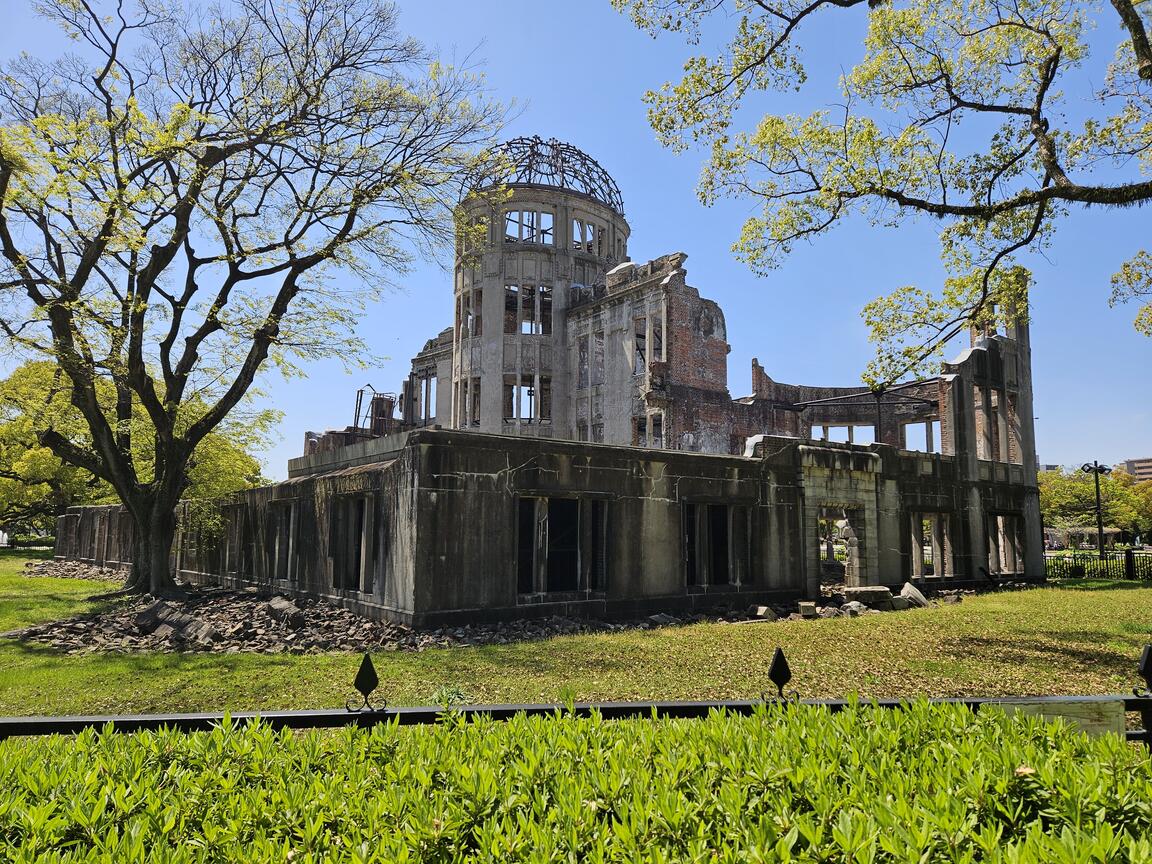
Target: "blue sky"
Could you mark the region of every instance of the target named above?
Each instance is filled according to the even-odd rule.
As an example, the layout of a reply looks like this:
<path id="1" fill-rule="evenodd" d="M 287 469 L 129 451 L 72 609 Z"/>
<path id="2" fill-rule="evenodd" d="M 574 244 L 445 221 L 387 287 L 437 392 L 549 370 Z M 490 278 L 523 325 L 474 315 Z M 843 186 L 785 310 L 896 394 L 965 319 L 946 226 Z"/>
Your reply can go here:
<path id="1" fill-rule="evenodd" d="M 749 393 L 752 357 L 778 382 L 855 385 L 872 352 L 859 312 L 866 300 L 906 283 L 935 288 L 942 278 L 935 224 L 925 219 L 894 229 L 875 229 L 861 220 L 849 221 L 813 244 L 799 247 L 784 265 L 765 278 L 755 277 L 729 250 L 753 204 L 731 201 L 710 209 L 699 204 L 694 191 L 702 155 L 662 150 L 647 124 L 641 94 L 676 75 L 691 49 L 673 35 L 654 41 L 613 10 L 607 0 L 434 0 L 401 0 L 401 27 L 445 56 L 474 54 L 482 62 L 493 94 L 518 103 L 505 137 L 536 134 L 570 141 L 597 159 L 618 180 L 632 232 L 629 252 L 640 262 L 673 251 L 686 252 L 689 281 L 725 309 L 730 343 L 729 387 L 733 397 Z M 1033 368 L 1039 456 L 1046 463 L 1077 464 L 1095 459 L 1108 463 L 1152 454 L 1149 369 L 1152 364 L 1152 341 L 1132 330 L 1135 307 L 1108 308 L 1109 276 L 1152 237 L 1152 210 L 1077 212 L 1065 221 L 1047 255 L 1029 260 L 1037 283 L 1032 299 Z M 285 477 L 285 461 L 301 452 L 305 431 L 341 427 L 351 422 L 355 389 L 370 382 L 377 390 L 397 390 L 421 345 L 451 322 L 451 282 L 442 262 L 422 262 L 362 322 L 362 334 L 386 362 L 347 374 L 339 362 L 311 363 L 305 380 L 264 382 L 270 403 L 285 413 L 279 436 L 264 455 L 268 477 Z M 760 96 L 756 109 L 807 112 L 836 102 L 835 78 L 858 55 L 864 15 L 851 12 L 834 16 L 819 32 L 819 49 L 806 55 L 811 81 L 798 96 Z M 67 48 L 67 39 L 33 15 L 26 0 L 0 0 L 8 15 L 0 36 L 0 58 L 25 50 L 53 57 Z M 1096 37 L 1109 57 L 1117 35 L 1107 21 Z"/>

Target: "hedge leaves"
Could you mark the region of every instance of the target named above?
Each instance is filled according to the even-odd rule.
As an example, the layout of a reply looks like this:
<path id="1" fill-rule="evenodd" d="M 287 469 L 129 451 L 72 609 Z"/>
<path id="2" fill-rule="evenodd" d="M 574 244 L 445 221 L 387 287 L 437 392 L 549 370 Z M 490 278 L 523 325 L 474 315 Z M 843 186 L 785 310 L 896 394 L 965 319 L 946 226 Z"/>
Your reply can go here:
<path id="1" fill-rule="evenodd" d="M 519 717 L 506 723 L 449 721 L 439 726 L 305 733 L 275 732 L 264 726 L 227 723 L 210 733 L 96 734 L 0 742 L 0 860 L 19 862 L 387 861 L 752 862 L 1152 862 L 1152 765 L 1146 753 L 1115 738 L 1089 739 L 1059 724 L 919 702 L 897 711 L 860 707 L 834 715 L 821 708 L 769 707 L 750 718 L 716 713 L 701 721 L 625 721 Z"/>

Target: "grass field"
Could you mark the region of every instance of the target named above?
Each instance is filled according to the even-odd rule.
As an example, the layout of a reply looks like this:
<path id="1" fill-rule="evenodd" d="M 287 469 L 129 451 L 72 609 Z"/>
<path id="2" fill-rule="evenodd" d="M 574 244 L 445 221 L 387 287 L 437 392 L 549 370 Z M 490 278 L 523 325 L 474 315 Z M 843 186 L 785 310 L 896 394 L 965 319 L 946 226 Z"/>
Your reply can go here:
<path id="1" fill-rule="evenodd" d="M 391 704 L 427 704 L 440 687 L 458 687 L 472 702 L 502 702 L 652 698 L 672 699 L 753 698 L 769 687 L 765 668 L 777 644 L 786 650 L 794 676 L 793 687 L 806 697 L 837 697 L 853 692 L 868 696 L 1028 695 L 1127 692 L 1140 682 L 1134 670 L 1142 646 L 1152 641 L 1152 587 L 1136 583 L 1092 582 L 1079 585 L 981 596 L 958 605 L 853 619 L 745 624 L 706 623 L 648 631 L 561 637 L 545 642 L 429 650 L 421 653 L 384 652 L 373 656 L 382 682 L 379 694 Z M 360 655 L 68 655 L 9 639 L 0 641 L 0 715 L 337 707 L 350 695 Z M 108 590 L 108 583 L 23 577 L 25 554 L 0 553 L 0 631 L 86 612 L 98 606 L 84 598 Z"/>

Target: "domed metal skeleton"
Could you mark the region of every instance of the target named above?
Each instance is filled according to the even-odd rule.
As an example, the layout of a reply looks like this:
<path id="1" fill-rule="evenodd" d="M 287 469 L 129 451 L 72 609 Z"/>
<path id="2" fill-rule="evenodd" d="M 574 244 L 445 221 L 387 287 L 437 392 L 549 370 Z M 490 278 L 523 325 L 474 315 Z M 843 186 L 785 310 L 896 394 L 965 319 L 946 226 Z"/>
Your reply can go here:
<path id="1" fill-rule="evenodd" d="M 471 183 L 472 188 L 481 188 L 499 183 L 512 184 L 529 184 L 561 188 L 585 194 L 623 214 L 622 195 L 615 181 L 602 166 L 590 156 L 572 145 L 553 138 L 546 141 L 537 136 L 512 139 L 496 147 L 495 170 Z"/>

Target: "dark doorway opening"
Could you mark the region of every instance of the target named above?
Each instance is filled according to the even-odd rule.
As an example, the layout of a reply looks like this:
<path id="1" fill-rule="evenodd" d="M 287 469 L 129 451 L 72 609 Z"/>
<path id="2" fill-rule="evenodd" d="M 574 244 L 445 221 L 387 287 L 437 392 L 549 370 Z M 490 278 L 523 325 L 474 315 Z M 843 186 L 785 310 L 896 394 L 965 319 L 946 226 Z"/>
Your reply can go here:
<path id="1" fill-rule="evenodd" d="M 554 498 L 548 500 L 548 542 L 546 591 L 550 592 L 577 591 L 579 579 L 579 550 L 580 540 L 579 501 L 575 499 Z"/>
<path id="2" fill-rule="evenodd" d="M 697 505 L 689 503 L 684 505 L 684 524 L 685 546 L 686 576 L 686 585 L 693 586 L 699 584 L 698 557 Z"/>
<path id="3" fill-rule="evenodd" d="M 711 584 L 730 584 L 729 506 L 725 505 L 708 505 L 709 554 L 709 574 Z"/>
<path id="4" fill-rule="evenodd" d="M 518 578 L 517 591 L 522 594 L 529 594 L 535 592 L 535 572 L 536 520 L 535 514 L 537 498 L 523 498 L 519 501 L 518 524 Z"/>
<path id="5" fill-rule="evenodd" d="M 606 502 L 593 499 L 590 503 L 591 529 L 591 551 L 589 573 L 589 586 L 592 591 L 601 591 L 605 589 L 607 579 L 606 520 L 605 514 L 606 508 Z"/>

